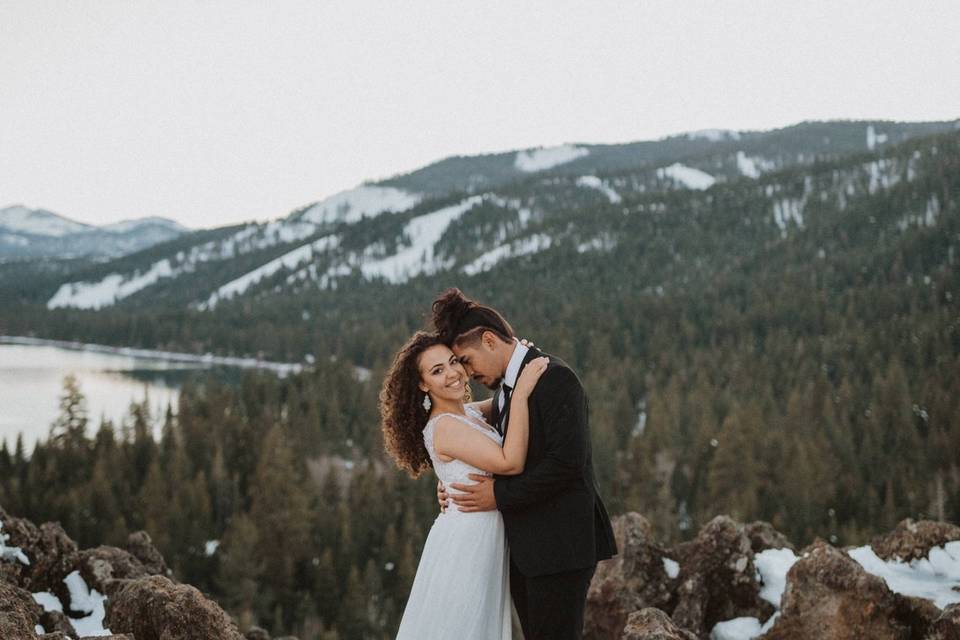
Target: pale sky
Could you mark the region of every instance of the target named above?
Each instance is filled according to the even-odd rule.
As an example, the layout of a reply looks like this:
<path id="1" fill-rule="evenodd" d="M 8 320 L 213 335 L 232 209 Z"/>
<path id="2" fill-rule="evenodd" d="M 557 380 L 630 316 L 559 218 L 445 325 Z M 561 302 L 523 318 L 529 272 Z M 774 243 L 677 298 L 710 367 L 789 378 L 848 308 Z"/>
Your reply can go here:
<path id="1" fill-rule="evenodd" d="M 730 0 L 484 2 L 216 0 L 3 0 L 0 4 L 0 207 L 20 203 L 95 224 L 151 215 L 166 216 L 194 228 L 281 217 L 293 209 L 368 180 L 405 172 L 444 157 L 574 142 L 627 142 L 704 128 L 767 129 L 813 119 L 942 120 L 960 118 L 960 2 L 953 0 L 886 1 Z"/>

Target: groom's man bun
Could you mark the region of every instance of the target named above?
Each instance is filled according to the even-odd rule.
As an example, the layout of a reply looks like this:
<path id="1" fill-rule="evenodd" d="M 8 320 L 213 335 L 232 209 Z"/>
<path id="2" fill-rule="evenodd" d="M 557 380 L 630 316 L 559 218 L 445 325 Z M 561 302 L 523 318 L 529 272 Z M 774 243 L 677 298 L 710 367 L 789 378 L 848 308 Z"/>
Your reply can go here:
<path id="1" fill-rule="evenodd" d="M 479 340 L 484 331 L 490 331 L 506 342 L 510 342 L 515 336 L 510 324 L 494 309 L 467 298 L 458 288 L 449 288 L 436 298 L 432 306 L 432 321 L 440 338 L 446 345 L 451 346 L 455 343 L 462 344 Z"/>

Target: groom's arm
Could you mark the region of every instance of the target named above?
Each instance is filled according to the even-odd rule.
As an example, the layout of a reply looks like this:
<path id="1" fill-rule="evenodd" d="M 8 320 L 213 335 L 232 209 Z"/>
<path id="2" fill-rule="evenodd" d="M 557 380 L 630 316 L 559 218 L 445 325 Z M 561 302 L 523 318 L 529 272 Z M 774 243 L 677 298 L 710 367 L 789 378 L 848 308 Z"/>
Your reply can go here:
<path id="1" fill-rule="evenodd" d="M 496 507 L 503 512 L 525 507 L 547 498 L 581 479 L 588 449 L 586 424 L 587 418 L 587 402 L 583 388 L 573 371 L 566 367 L 558 366 L 544 373 L 530 399 L 537 403 L 545 441 L 545 456 L 536 466 L 517 476 L 497 478 L 493 485 Z"/>

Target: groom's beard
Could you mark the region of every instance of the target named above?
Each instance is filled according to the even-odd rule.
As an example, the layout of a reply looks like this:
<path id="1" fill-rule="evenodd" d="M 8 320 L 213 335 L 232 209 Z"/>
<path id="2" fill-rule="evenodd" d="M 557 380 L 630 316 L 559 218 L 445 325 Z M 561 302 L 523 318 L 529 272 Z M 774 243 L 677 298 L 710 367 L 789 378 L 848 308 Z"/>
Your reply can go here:
<path id="1" fill-rule="evenodd" d="M 497 378 L 491 383 L 482 382 L 482 380 L 478 380 L 486 387 L 491 391 L 495 391 L 500 388 L 504 377 Z"/>

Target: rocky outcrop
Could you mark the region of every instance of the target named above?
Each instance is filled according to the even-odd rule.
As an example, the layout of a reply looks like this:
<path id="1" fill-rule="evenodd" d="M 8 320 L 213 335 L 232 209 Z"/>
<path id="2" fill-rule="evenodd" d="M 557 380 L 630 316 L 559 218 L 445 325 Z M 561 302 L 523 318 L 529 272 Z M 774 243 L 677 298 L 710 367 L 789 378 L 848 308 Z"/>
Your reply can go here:
<path id="1" fill-rule="evenodd" d="M 644 608 L 629 615 L 621 636 L 621 640 L 698 640 L 697 636 L 690 632 L 677 626 L 665 612 L 655 608 Z"/>
<path id="2" fill-rule="evenodd" d="M 924 640 L 960 640 L 960 603 L 956 603 L 946 607 L 942 612 L 931 624 L 928 634 Z"/>
<path id="3" fill-rule="evenodd" d="M 128 536 L 127 549 L 135 558 L 141 562 L 146 572 L 150 575 L 165 575 L 169 577 L 171 573 L 161 553 L 156 548 L 147 532 L 142 530 L 132 533 Z"/>
<path id="4" fill-rule="evenodd" d="M 34 600 L 33 593 L 48 591 L 57 597 L 69 614 L 70 597 L 64 579 L 76 570 L 89 588 L 107 595 L 104 625 L 116 635 L 99 637 L 117 640 L 184 640 L 196 638 L 207 640 L 244 640 L 235 624 L 219 606 L 193 587 L 177 583 L 168 577 L 170 572 L 162 556 L 145 532 L 136 532 L 129 536 L 126 550 L 108 546 L 80 550 L 57 523 L 44 523 L 38 527 L 28 520 L 11 516 L 0 507 L 0 521 L 7 546 L 20 548 L 29 563 L 18 560 L 0 561 L 0 640 L 18 640 L 31 638 L 79 640 L 67 615 L 56 611 L 45 612 Z M 270 636 L 261 630 L 251 631 L 257 640 L 269 640 Z M 36 634 L 38 623 L 47 632 L 43 635 Z"/>
<path id="5" fill-rule="evenodd" d="M 760 590 L 753 561 L 752 544 L 743 527 L 726 516 L 718 516 L 702 528 L 695 540 L 677 546 L 676 551 L 680 561 L 679 585 L 677 591 L 677 603 L 672 613 L 672 619 L 681 626 L 701 636 L 706 636 L 717 622 L 748 615 L 764 621 L 774 613 L 774 607 L 759 597 Z"/>
<path id="6" fill-rule="evenodd" d="M 105 625 L 113 631 L 131 634 L 139 640 L 189 640 L 193 638 L 203 638 L 207 640 L 244 640 L 235 624 L 223 610 L 215 603 L 205 598 L 201 592 L 192 586 L 175 583 L 165 576 L 153 576 L 127 581 L 116 589 L 107 602 Z"/>
<path id="7" fill-rule="evenodd" d="M 35 630 L 39 620 L 42 610 L 35 602 L 30 592 L 4 581 L 0 581 L 0 638 L 9 639 L 31 638 L 36 636 Z"/>
<path id="8" fill-rule="evenodd" d="M 758 521 L 743 525 L 721 515 L 702 528 L 694 540 L 667 547 L 654 539 L 650 523 L 639 514 L 631 513 L 613 519 L 620 555 L 599 564 L 588 594 L 585 629 L 588 640 L 614 640 L 621 637 L 678 638 L 678 629 L 702 640 L 708 640 L 717 623 L 742 619 L 744 626 L 758 629 L 769 620 L 763 640 L 849 640 L 867 638 L 874 640 L 960 640 L 960 605 L 953 605 L 942 611 L 932 600 L 893 593 L 883 578 L 871 574 L 849 554 L 855 548 L 839 549 L 819 540 L 804 550 L 787 574 L 779 615 L 771 621 L 775 608 L 760 595 L 763 586 L 756 568 L 755 556 L 769 550 L 789 549 L 793 553 L 764 555 L 763 567 L 766 575 L 778 565 L 780 580 L 793 558 L 795 546 L 769 523 Z M 960 528 L 946 523 L 902 521 L 894 531 L 873 541 L 873 549 L 881 558 L 906 560 L 927 557 L 931 548 L 960 538 Z M 777 598 L 775 593 L 764 592 L 764 598 Z"/>
<path id="9" fill-rule="evenodd" d="M 942 545 L 953 540 L 960 540 L 960 527 L 949 523 L 933 521 L 915 521 L 911 519 L 905 519 L 900 522 L 892 532 L 875 538 L 871 541 L 870 546 L 879 557 L 886 560 L 897 559 L 907 561 L 926 557 L 931 548 Z"/>
<path id="10" fill-rule="evenodd" d="M 793 544 L 781 533 L 774 528 L 770 523 L 763 521 L 755 521 L 744 526 L 744 533 L 750 541 L 752 551 L 756 554 L 768 549 L 781 549 L 786 548 L 795 551 Z"/>
<path id="11" fill-rule="evenodd" d="M 588 593 L 584 635 L 588 638 L 607 638 L 616 637 L 624 627 L 630 614 L 643 608 L 671 609 L 673 579 L 666 572 L 664 558 L 668 558 L 665 549 L 655 542 L 651 525 L 644 517 L 636 513 L 629 513 L 614 519 L 613 524 L 614 532 L 620 552 L 612 561 L 599 563 Z"/>
<path id="12" fill-rule="evenodd" d="M 856 640 L 866 638 L 874 640 L 912 640 L 919 629 L 911 628 L 911 624 L 923 625 L 923 606 L 890 591 L 882 578 L 868 573 L 847 554 L 823 541 L 818 541 L 806 550 L 787 575 L 787 585 L 782 600 L 781 614 L 772 629 L 763 636 L 764 640 L 796 640 L 802 638 L 820 638 L 824 640 Z"/>
<path id="13" fill-rule="evenodd" d="M 122 586 L 126 581 L 146 577 L 151 575 L 140 560 L 127 551 L 114 547 L 104 546 L 79 551 L 77 567 L 88 586 L 96 589 L 101 593 L 111 596 L 118 586 Z"/>
<path id="14" fill-rule="evenodd" d="M 10 516 L 0 507 L 0 520 L 3 524 L 3 533 L 9 537 L 7 545 L 20 547 L 30 561 L 29 566 L 22 563 L 0 563 L 3 571 L 2 578 L 31 592 L 48 591 L 57 593 L 63 589 L 63 578 L 72 571 L 76 562 L 78 550 L 76 544 L 64 531 L 58 523 L 44 523 L 38 527 L 28 520 Z"/>

